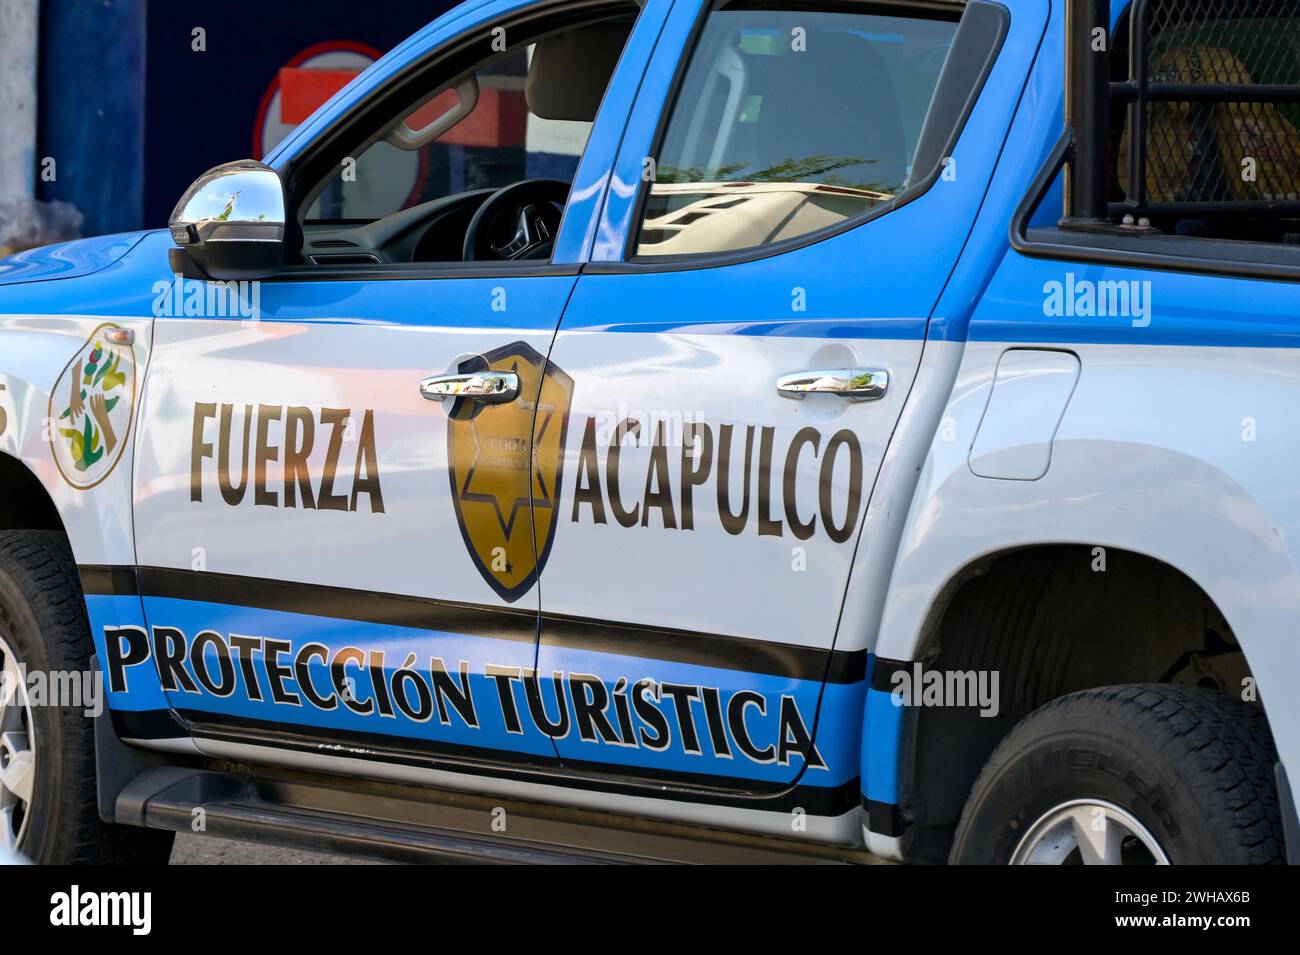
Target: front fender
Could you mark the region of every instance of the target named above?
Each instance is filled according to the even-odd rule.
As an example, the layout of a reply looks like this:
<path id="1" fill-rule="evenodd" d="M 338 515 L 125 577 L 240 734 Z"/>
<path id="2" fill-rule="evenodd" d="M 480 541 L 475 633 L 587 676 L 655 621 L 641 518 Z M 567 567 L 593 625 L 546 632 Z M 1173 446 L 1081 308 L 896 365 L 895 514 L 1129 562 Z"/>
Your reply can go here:
<path id="1" fill-rule="evenodd" d="M 165 259 L 170 237 L 161 233 L 144 237 L 127 255 L 90 273 L 57 281 L 37 281 L 0 286 L 0 454 L 16 460 L 41 484 L 59 514 L 87 591 L 87 608 L 98 654 L 105 660 L 104 627 L 144 625 L 141 602 L 133 587 L 121 585 L 134 577 L 119 571 L 135 566 L 132 514 L 132 476 L 135 468 L 136 432 L 151 344 L 153 302 L 173 281 Z M 159 709 L 166 705 L 160 688 L 133 686 L 131 700 L 108 697 L 113 709 Z M 112 344 L 104 335 L 112 328 L 131 332 L 130 344 Z M 100 413 L 107 417 L 108 427 L 100 427 Z"/>

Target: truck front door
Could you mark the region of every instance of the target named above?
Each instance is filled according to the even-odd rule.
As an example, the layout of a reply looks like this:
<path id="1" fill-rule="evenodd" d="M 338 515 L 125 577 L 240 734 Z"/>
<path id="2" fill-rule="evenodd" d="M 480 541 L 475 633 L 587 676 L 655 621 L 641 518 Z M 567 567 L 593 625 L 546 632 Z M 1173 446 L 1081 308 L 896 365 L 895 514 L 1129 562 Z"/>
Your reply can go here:
<path id="1" fill-rule="evenodd" d="M 276 278 L 223 290 L 226 311 L 211 313 L 213 283 L 184 279 L 160 298 L 142 417 L 135 485 L 135 526 L 150 652 L 172 708 L 205 753 L 350 772 L 425 773 L 428 780 L 454 784 L 465 774 L 556 764 L 553 743 L 544 731 L 522 723 L 499 691 L 534 662 L 538 611 L 536 539 L 549 539 L 555 523 L 531 461 L 557 458 L 572 382 L 546 368 L 545 357 L 578 272 L 600 192 L 667 0 L 653 0 L 643 13 L 635 4 L 493 4 L 430 34 L 426 81 L 410 63 L 368 101 L 335 113 L 334 125 L 280 168 L 302 227 L 302 249 Z M 500 384 L 478 399 L 456 396 L 455 389 L 472 379 Z M 141 718 L 138 736 L 169 732 Z M 402 176 L 419 170 L 416 188 Z"/>

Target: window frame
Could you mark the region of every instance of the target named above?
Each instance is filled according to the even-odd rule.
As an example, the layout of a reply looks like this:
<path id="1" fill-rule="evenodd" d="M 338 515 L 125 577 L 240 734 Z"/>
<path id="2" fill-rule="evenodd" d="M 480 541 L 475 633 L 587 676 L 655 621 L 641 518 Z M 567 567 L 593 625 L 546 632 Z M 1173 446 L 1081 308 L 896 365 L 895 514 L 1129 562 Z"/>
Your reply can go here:
<path id="1" fill-rule="evenodd" d="M 303 225 L 315 197 L 326 185 L 330 169 L 353 151 L 347 144 L 365 141 L 365 129 L 373 127 L 376 117 L 394 114 L 403 102 L 416 103 L 419 88 L 437 75 L 453 77 L 494 57 L 489 45 L 495 27 L 522 32 L 527 44 L 569 26 L 595 20 L 602 14 L 632 14 L 638 19 L 645 9 L 646 0 L 563 0 L 510 11 L 481 23 L 435 47 L 400 70 L 346 111 L 297 152 L 280 172 L 285 191 L 288 216 L 286 243 L 292 243 L 295 259 L 300 258 L 306 241 Z M 506 276 L 573 275 L 581 271 L 578 264 L 536 260 L 503 262 L 435 262 L 322 265 L 307 261 L 286 262 L 277 273 L 264 281 L 345 280 L 349 281 Z M 355 139 L 358 129 L 364 138 Z"/>
<path id="2" fill-rule="evenodd" d="M 640 182 L 620 261 L 588 262 L 583 271 L 598 274 L 629 272 L 665 272 L 717 267 L 763 259 L 803 248 L 865 225 L 926 195 L 943 172 L 942 158 L 952 155 L 1003 48 L 1010 24 L 1010 13 L 1003 5 L 985 0 L 970 0 L 964 4 L 929 0 L 712 0 L 702 4 L 672 78 L 670 92 L 660 110 L 652 140 L 656 163 L 665 143 L 667 130 L 683 90 L 686 73 L 698 49 L 704 26 L 715 9 L 764 9 L 789 11 L 800 6 L 830 12 L 846 12 L 948 19 L 958 26 L 931 104 L 937 102 L 943 78 L 955 51 L 971 60 L 964 66 L 975 68 L 976 81 L 965 88 L 964 101 L 955 109 L 948 107 L 944 113 L 955 120 L 943 151 L 931 170 L 891 200 L 835 224 L 776 242 L 736 250 L 668 255 L 636 255 L 636 250 L 652 183 Z M 980 37 L 961 34 L 969 9 L 978 8 L 989 15 L 994 29 L 992 43 L 979 43 Z M 917 150 L 924 141 L 931 118 L 927 113 Z"/>
<path id="3" fill-rule="evenodd" d="M 1274 243 L 1174 235 L 1125 235 L 1114 229 L 1087 231 L 1050 226 L 1030 227 L 1030 220 L 1042 205 L 1069 159 L 1072 148 L 1072 135 L 1067 131 L 1056 143 L 1012 217 L 1008 239 L 1013 251 L 1030 258 L 1246 279 L 1266 279 L 1291 282 L 1300 281 L 1300 247 Z"/>
<path id="4" fill-rule="evenodd" d="M 1009 247 L 1026 258 L 1227 278 L 1260 279 L 1286 282 L 1300 281 L 1300 246 L 1272 242 L 1159 233 L 1125 232 L 1124 226 L 1111 222 L 1061 227 L 1059 218 L 1055 224 L 1032 227 L 1031 222 L 1074 157 L 1074 135 L 1068 128 L 1051 148 L 1010 220 Z M 1126 82 L 1131 71 L 1133 6 L 1117 17 L 1115 35 L 1129 39 L 1112 50 L 1113 65 L 1122 68 L 1124 81 L 1117 74 L 1111 76 L 1112 82 Z M 1131 125 L 1129 106 L 1116 99 L 1105 114 L 1112 150 L 1106 166 L 1118 165 L 1119 142 Z M 1065 218 L 1070 200 L 1067 174 L 1060 218 Z M 1073 78 L 1066 74 L 1067 87 Z"/>

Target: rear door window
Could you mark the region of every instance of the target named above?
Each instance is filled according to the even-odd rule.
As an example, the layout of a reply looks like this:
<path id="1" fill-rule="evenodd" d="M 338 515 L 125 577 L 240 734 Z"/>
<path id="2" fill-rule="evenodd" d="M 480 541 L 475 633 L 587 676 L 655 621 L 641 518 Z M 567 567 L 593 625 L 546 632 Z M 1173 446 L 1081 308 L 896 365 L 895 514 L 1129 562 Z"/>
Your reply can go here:
<path id="1" fill-rule="evenodd" d="M 635 246 L 635 256 L 687 255 L 740 250 L 778 242 L 835 225 L 894 199 L 907 187 L 930 104 L 958 25 L 951 20 L 815 9 L 723 9 L 711 11 L 690 61 L 664 134 Z"/>

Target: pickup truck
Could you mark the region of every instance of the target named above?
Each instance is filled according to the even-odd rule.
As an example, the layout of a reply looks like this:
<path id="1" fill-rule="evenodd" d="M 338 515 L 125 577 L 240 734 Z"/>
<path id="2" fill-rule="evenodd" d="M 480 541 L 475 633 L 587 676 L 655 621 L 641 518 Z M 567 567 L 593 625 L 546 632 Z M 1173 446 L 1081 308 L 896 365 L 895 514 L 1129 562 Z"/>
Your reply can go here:
<path id="1" fill-rule="evenodd" d="M 260 159 L 210 169 L 180 199 L 167 230 L 80 240 L 0 261 L 0 844 L 41 863 L 164 861 L 177 830 L 427 860 L 1142 864 L 1283 862 L 1300 852 L 1291 777 L 1300 770 L 1300 103 L 1300 3 L 1203 0 L 469 0 L 389 52 Z"/>

